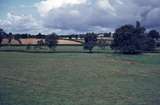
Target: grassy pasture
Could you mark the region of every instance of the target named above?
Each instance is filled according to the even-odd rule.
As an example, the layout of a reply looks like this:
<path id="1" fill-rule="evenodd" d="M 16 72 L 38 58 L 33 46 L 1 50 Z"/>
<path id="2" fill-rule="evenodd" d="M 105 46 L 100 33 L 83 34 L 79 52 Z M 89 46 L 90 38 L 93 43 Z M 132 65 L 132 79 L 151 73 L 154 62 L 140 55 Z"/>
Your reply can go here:
<path id="1" fill-rule="evenodd" d="M 62 53 L 39 53 L 29 52 L 31 53 L 23 52 L 0 52 L 0 105 L 160 105 L 160 54 L 156 53 L 149 53 L 141 55 L 123 55 L 113 54 L 108 48 L 106 51 L 102 51 L 97 48 L 95 48 L 96 53 L 91 54 L 85 53 L 79 53 L 84 52 L 81 47 L 63 47 L 63 46 L 56 49 Z M 17 49 L 21 50 L 25 47 L 17 47 Z M 10 48 L 1 48 L 2 50 Z M 76 51 L 71 53 L 70 51 Z"/>
<path id="2" fill-rule="evenodd" d="M 16 52 L 24 52 L 39 53 L 54 53 L 52 52 L 59 53 L 82 53 L 89 52 L 88 50 L 84 50 L 82 45 L 59 45 L 56 47 L 56 51 L 48 48 L 47 46 L 41 46 L 41 48 L 38 48 L 38 46 L 30 45 L 30 50 L 29 48 L 28 50 L 26 45 L 24 46 L 2 46 L 0 47 L 0 51 Z M 104 50 L 100 49 L 102 48 L 96 47 L 92 50 L 96 53 L 107 53 L 105 52 L 110 53 L 112 52 L 109 47 L 105 47 L 107 48 Z"/>

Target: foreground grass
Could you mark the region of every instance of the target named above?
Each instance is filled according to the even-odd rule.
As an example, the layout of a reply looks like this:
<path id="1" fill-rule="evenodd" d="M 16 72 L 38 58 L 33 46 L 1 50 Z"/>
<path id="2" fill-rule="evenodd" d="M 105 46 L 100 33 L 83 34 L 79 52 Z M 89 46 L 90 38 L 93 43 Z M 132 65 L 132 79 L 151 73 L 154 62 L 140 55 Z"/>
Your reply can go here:
<path id="1" fill-rule="evenodd" d="M 119 55 L 108 53 L 96 53 L 92 54 L 82 53 L 29 53 L 7 52 L 0 52 L 0 105 L 159 105 L 160 103 L 160 54 L 147 54 L 134 56 L 124 55 Z"/>

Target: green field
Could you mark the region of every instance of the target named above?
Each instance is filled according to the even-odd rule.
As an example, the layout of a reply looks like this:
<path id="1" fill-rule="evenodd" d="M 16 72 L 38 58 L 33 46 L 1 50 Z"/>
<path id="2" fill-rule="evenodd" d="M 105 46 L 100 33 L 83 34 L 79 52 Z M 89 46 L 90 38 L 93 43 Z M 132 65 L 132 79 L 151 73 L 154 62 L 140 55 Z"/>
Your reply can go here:
<path id="1" fill-rule="evenodd" d="M 149 53 L 141 55 L 122 55 L 114 54 L 109 50 L 101 52 L 96 48 L 96 53 L 91 54 L 87 53 L 81 53 L 85 51 L 77 47 L 73 48 L 71 46 L 69 50 L 62 47 L 57 49 L 62 53 L 49 53 L 41 52 L 43 53 L 27 52 L 11 52 L 1 51 L 0 54 L 0 105 L 160 105 L 160 53 Z M 72 49 L 76 52 L 68 52 Z"/>

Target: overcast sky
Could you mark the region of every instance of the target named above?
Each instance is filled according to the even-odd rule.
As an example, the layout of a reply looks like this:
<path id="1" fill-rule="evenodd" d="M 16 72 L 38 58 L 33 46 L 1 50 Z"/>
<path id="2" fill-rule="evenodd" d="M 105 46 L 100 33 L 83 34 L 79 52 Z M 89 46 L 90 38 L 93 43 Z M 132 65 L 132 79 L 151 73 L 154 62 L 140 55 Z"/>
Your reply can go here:
<path id="1" fill-rule="evenodd" d="M 160 27 L 160 0 L 0 0 L 0 28 L 3 28 L 6 32 L 21 33 L 30 33 L 35 34 L 40 32 L 46 34 L 51 32 L 55 32 L 59 34 L 79 33 L 90 32 L 92 31 L 97 32 L 105 32 L 114 31 L 114 29 L 124 24 L 134 24 L 137 20 L 141 22 L 144 26 L 151 29 L 153 28 L 159 31 Z"/>

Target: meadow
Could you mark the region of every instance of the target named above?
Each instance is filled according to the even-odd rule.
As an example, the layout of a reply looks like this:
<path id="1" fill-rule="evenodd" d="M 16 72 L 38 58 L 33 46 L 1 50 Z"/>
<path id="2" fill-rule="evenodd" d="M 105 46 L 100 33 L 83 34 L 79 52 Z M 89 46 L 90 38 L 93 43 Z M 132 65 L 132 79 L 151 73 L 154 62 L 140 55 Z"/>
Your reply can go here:
<path id="1" fill-rule="evenodd" d="M 25 48 L 21 47 L 17 47 L 17 51 L 13 50 L 10 52 L 5 50 L 8 48 L 1 48 L 0 55 L 0 105 L 160 105 L 160 53 L 147 53 L 139 55 L 125 55 L 115 54 L 108 48 L 104 51 L 102 51 L 98 48 L 93 49 L 95 53 L 90 54 L 82 50 L 82 47 L 74 46 L 76 47 L 58 47 L 56 53 L 49 53 L 41 50 L 41 53 L 33 51 L 25 52 Z"/>

